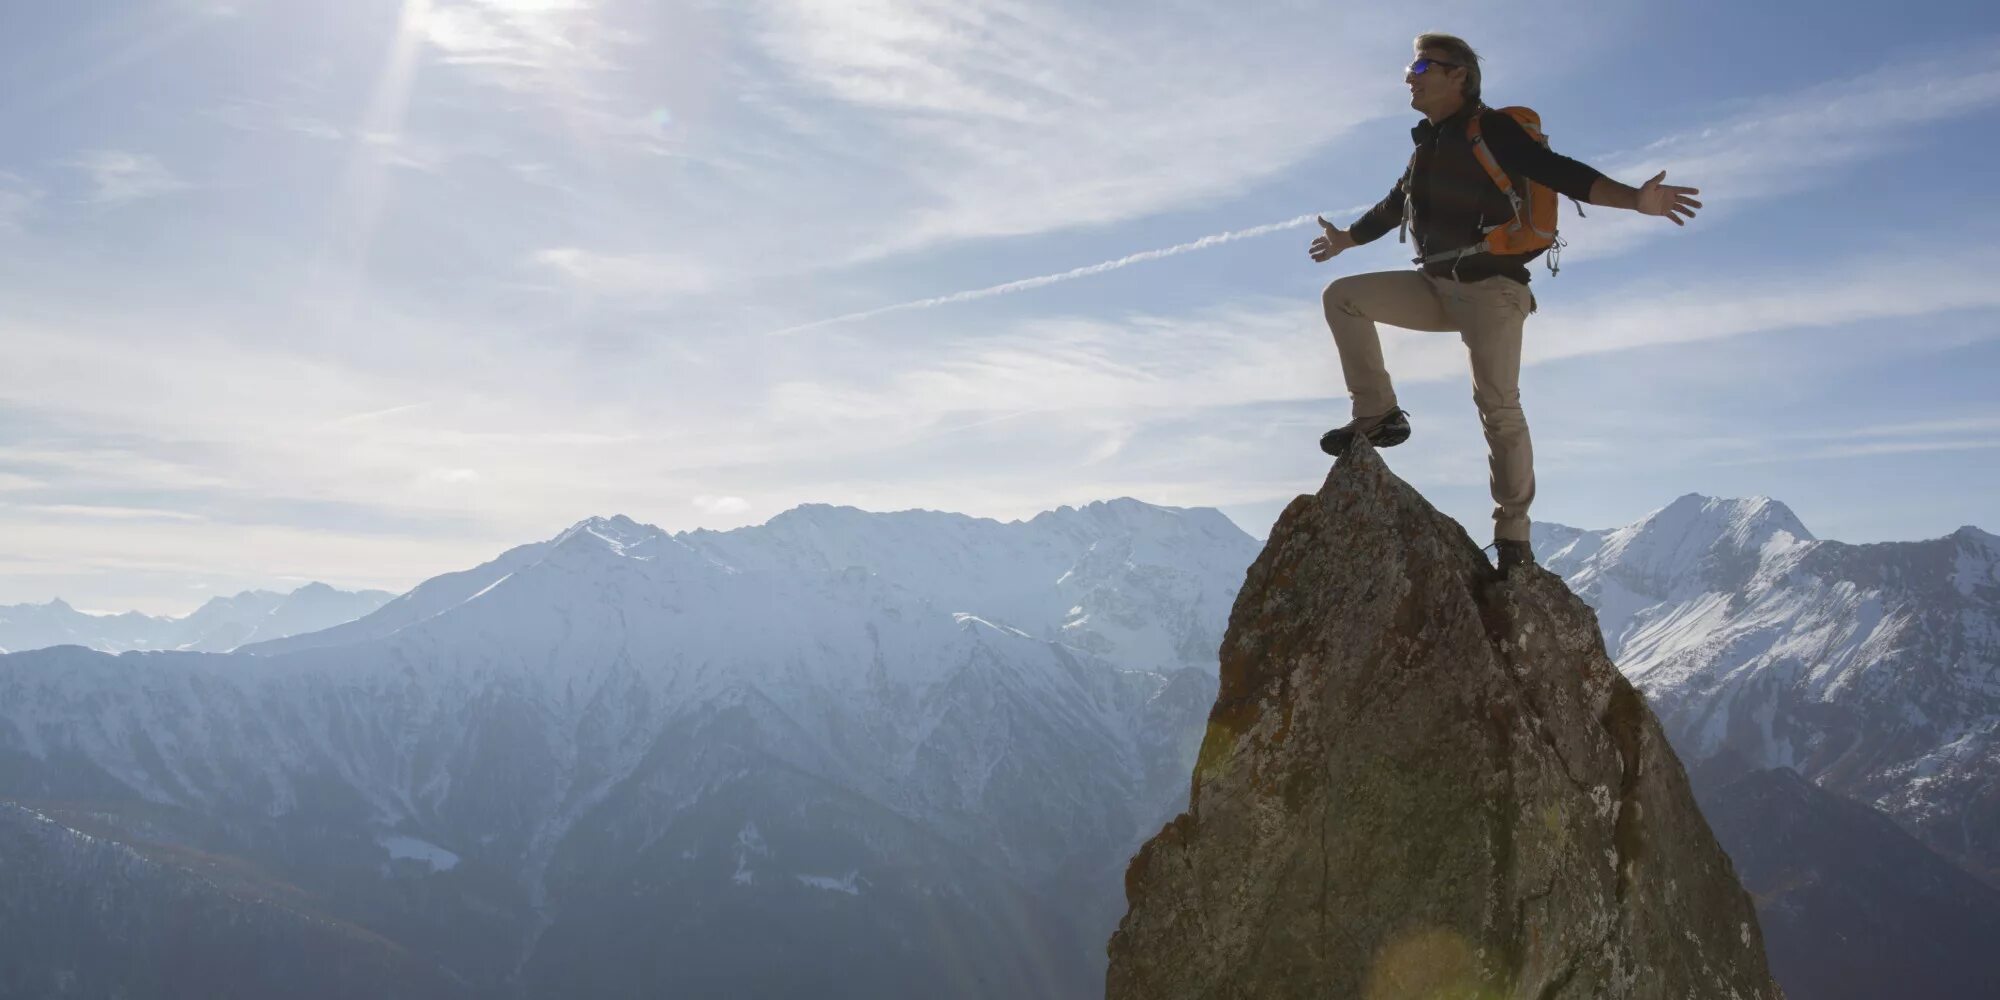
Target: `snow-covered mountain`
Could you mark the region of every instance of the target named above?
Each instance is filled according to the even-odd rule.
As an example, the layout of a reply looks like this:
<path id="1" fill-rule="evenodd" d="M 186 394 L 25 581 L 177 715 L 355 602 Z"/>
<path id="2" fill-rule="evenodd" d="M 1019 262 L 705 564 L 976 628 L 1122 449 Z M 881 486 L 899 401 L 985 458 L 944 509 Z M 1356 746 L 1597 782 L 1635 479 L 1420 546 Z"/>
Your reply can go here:
<path id="1" fill-rule="evenodd" d="M 468 572 L 437 578 L 348 625 L 227 655 L 50 650 L 0 657 L 0 797 L 102 801 L 131 836 L 269 864 L 315 896 L 318 908 L 385 933 L 477 982 L 575 996 L 664 988 L 784 993 L 813 981 L 815 995 L 920 994 L 1082 996 L 1101 990 L 1102 944 L 1118 914 L 1118 878 L 1133 847 L 1184 804 L 1191 757 L 1214 693 L 1215 649 L 1256 542 L 1214 511 L 1166 509 L 1122 499 L 1006 524 L 955 515 L 806 506 L 756 528 L 672 535 L 621 517 L 593 519 Z"/>
<path id="2" fill-rule="evenodd" d="M 547 550 L 582 531 L 618 546 L 636 546 L 658 537 L 736 571 L 775 577 L 863 573 L 880 576 L 943 607 L 976 608 L 985 618 L 1098 655 L 1136 670 L 1185 665 L 1212 670 L 1236 585 L 1256 550 L 1256 543 L 1219 512 L 1208 509 L 1174 511 L 1125 499 L 1045 512 L 1028 521 L 1008 523 L 944 512 L 906 511 L 887 516 L 817 503 L 794 508 L 761 525 L 721 532 L 701 530 L 670 536 L 622 517 L 584 521 L 553 541 L 520 546 L 474 569 L 433 578 L 369 616 L 345 626 L 245 647 L 244 651 L 264 655 L 388 635 L 451 610 L 546 557 Z"/>
<path id="3" fill-rule="evenodd" d="M 1214 511 L 1167 509 L 1121 499 L 1008 523 L 922 511 L 882 514 L 812 504 L 738 531 L 670 534 L 620 517 L 592 519 L 469 570 L 438 577 L 344 625 L 246 645 L 230 655 L 52 649 L 0 657 L 0 797 L 85 810 L 93 833 L 160 857 L 217 860 L 265 873 L 302 912 L 376 933 L 482 991 L 590 997 L 672 989 L 682 994 L 1096 996 L 1125 859 L 1185 798 L 1191 758 L 1215 692 L 1215 651 L 1256 542 Z M 1816 540 L 1780 503 L 1686 497 L 1628 527 L 1598 532 L 1538 524 L 1540 556 L 1598 609 L 1610 652 L 1650 696 L 1700 787 L 1768 766 L 1792 765 L 1825 789 L 1874 804 L 1959 861 L 1990 857 L 2000 826 L 1994 811 L 1996 539 L 1971 527 L 1933 541 L 1859 547 Z"/>
<path id="4" fill-rule="evenodd" d="M 1645 691 L 1698 782 L 1718 783 L 1765 768 L 1791 767 L 1820 786 L 1880 808 L 1939 850 L 2000 885 L 2000 538 L 1969 526 L 1936 540 L 1858 545 L 1815 539 L 1785 506 L 1765 498 L 1726 500 L 1688 495 L 1632 525 L 1601 532 L 1538 526 L 1542 561 L 1597 609 L 1608 649 L 1622 670 Z"/>
<path id="5" fill-rule="evenodd" d="M 46 604 L 0 606 L 0 652 L 19 651 L 69 644 L 112 652 L 148 649 L 226 651 L 244 644 L 317 631 L 370 614 L 395 596 L 383 591 L 348 592 L 315 582 L 287 594 L 265 591 L 245 591 L 234 596 L 213 598 L 184 617 L 156 617 L 134 612 L 111 615 L 80 612 L 59 598 Z"/>

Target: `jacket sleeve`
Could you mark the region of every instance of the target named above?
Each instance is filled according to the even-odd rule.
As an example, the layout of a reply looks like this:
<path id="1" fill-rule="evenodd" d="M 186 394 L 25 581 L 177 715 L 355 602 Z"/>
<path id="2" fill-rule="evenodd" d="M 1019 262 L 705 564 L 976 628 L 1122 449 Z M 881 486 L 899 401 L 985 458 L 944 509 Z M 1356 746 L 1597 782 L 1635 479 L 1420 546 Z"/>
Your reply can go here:
<path id="1" fill-rule="evenodd" d="M 1400 180 L 1389 194 L 1355 221 L 1349 229 L 1349 235 L 1358 244 L 1365 244 L 1373 241 L 1401 223 L 1403 218 L 1405 194 Z"/>
<path id="2" fill-rule="evenodd" d="M 1511 174 L 1518 174 L 1581 202 L 1585 202 L 1595 181 L 1603 175 L 1595 169 L 1581 162 L 1554 152 L 1532 139 L 1519 123 L 1505 113 L 1487 112 L 1481 120 L 1481 130 L 1486 144 L 1503 170 Z"/>

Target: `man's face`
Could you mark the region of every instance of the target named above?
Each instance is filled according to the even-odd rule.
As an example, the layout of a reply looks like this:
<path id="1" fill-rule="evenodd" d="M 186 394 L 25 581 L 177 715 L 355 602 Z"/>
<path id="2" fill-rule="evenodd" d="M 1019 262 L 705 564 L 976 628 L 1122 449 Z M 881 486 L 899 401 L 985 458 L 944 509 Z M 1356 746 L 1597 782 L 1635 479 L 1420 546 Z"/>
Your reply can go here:
<path id="1" fill-rule="evenodd" d="M 1418 59 L 1427 59 L 1433 62 L 1422 74 L 1406 70 L 1405 80 L 1411 91 L 1411 107 L 1426 112 L 1449 106 L 1462 98 L 1466 70 L 1462 67 L 1443 65 L 1454 61 L 1446 54 L 1437 48 L 1425 48 L 1414 53 Z"/>

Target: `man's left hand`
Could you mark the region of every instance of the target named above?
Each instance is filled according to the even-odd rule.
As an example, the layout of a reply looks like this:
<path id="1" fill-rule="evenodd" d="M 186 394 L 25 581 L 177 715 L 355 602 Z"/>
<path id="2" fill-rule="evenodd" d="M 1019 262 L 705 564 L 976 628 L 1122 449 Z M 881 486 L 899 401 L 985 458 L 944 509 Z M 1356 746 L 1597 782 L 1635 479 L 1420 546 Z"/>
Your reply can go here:
<path id="1" fill-rule="evenodd" d="M 1634 208 L 1644 214 L 1667 217 L 1677 225 L 1685 225 L 1684 218 L 1692 218 L 1702 203 L 1692 197 L 1700 192 L 1698 188 L 1674 186 L 1662 184 L 1667 172 L 1663 170 L 1637 189 Z"/>

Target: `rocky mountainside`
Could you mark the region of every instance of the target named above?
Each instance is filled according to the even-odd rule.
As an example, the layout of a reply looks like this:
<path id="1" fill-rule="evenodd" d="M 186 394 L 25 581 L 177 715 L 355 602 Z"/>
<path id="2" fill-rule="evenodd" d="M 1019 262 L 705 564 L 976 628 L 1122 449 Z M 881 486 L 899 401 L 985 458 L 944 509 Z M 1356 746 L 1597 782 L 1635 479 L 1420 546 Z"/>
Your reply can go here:
<path id="1" fill-rule="evenodd" d="M 1935 848 L 2000 887 L 2000 539 L 1971 526 L 1928 541 L 1852 545 L 1815 539 L 1786 507 L 1768 499 L 1718 500 L 1689 494 L 1635 524 L 1608 531 L 1543 532 L 1543 560 L 1598 610 L 1606 647 L 1658 711 L 1684 760 L 1704 783 L 1718 786 L 1744 774 L 1775 767 L 1791 767 L 1817 785 L 1881 809 Z"/>
<path id="2" fill-rule="evenodd" d="M 1756 898 L 1773 971 L 1794 1000 L 1876 1000 L 1880 998 L 1963 998 L 2000 996 L 2000 964 L 1991 952 L 2000 937 L 2000 894 L 1935 853 L 1876 810 L 1821 789 L 1784 767 L 1746 774 L 1720 787 L 1698 790 L 1704 814 L 1730 855 L 1746 889 Z"/>
<path id="3" fill-rule="evenodd" d="M 1777 998 L 1752 904 L 1699 812 L 1685 776 L 1652 712 L 1606 657 L 1593 614 L 1554 575 L 1532 568 L 1500 582 L 1466 533 L 1394 476 L 1364 442 L 1340 461 L 1317 496 L 1299 497 L 1282 515 L 1238 596 L 1221 655 L 1221 684 L 1195 771 L 1189 808 L 1144 846 L 1125 876 L 1130 908 L 1110 944 L 1110 1000 L 1245 997 Z"/>
<path id="4" fill-rule="evenodd" d="M 1117 918 L 1117 873 L 1142 838 L 1183 805 L 1201 717 L 1215 694 L 1213 646 L 1256 543 L 1218 514 L 1114 501 L 1007 524 L 950 515 L 803 508 L 756 530 L 674 535 L 622 518 L 593 519 L 468 572 L 435 579 L 352 624 L 231 654 L 96 653 L 71 646 L 0 657 L 0 797 L 89 803 L 109 838 L 230 858 L 278 874 L 330 917 L 371 930 L 493 995 L 916 995 L 1085 997 L 1101 990 L 1104 942 Z"/>
<path id="5" fill-rule="evenodd" d="M 86 997 L 323 998 L 366 997 L 446 1000 L 470 995 L 462 982 L 376 934 L 298 907 L 295 892 L 225 860 L 193 854 L 150 856 L 125 845 L 81 832 L 47 815 L 0 802 L 0 997 Z"/>
<path id="6" fill-rule="evenodd" d="M 185 617 L 156 617 L 133 612 L 109 615 L 80 612 L 59 598 L 43 605 L 0 606 L 0 652 L 22 651 L 59 645 L 77 645 L 109 652 L 133 650 L 176 650 L 227 651 L 246 644 L 320 630 L 370 614 L 395 596 L 383 591 L 348 592 L 314 582 L 288 594 L 265 591 L 245 591 L 234 596 L 213 598 Z"/>

